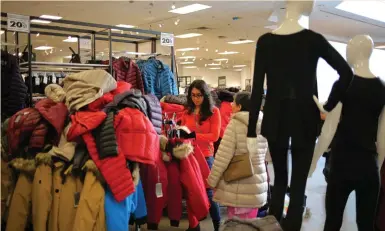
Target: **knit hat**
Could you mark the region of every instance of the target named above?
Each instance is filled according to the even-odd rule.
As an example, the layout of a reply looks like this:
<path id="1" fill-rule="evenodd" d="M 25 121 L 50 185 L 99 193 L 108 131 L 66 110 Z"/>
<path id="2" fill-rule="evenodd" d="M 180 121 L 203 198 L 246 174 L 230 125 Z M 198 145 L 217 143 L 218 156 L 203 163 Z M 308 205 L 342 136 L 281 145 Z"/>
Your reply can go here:
<path id="1" fill-rule="evenodd" d="M 87 105 L 92 102 L 99 98 L 104 94 L 116 89 L 117 85 L 116 81 L 110 74 L 103 70 L 90 70 L 68 75 L 63 81 L 64 86 L 63 88 L 66 93 L 66 104 L 69 111 L 76 111 Z"/>
<path id="2" fill-rule="evenodd" d="M 57 103 L 62 102 L 64 101 L 66 94 L 61 86 L 57 84 L 49 84 L 45 89 L 45 95 L 50 99 Z"/>

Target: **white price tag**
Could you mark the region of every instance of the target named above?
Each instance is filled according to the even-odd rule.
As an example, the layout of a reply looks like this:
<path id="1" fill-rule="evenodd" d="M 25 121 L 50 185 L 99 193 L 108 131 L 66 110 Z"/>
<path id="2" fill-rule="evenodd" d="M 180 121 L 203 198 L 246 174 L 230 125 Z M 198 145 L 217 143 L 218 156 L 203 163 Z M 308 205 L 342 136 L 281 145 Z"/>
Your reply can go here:
<path id="1" fill-rule="evenodd" d="M 90 50 L 91 48 L 91 41 L 90 39 L 86 39 L 80 38 L 80 48 L 83 49 Z"/>
<path id="2" fill-rule="evenodd" d="M 161 45 L 164 46 L 174 46 L 174 34 L 165 33 L 161 33 Z"/>
<path id="3" fill-rule="evenodd" d="M 56 76 L 54 74 L 52 78 L 52 83 L 55 84 L 56 84 L 57 80 Z"/>
<path id="4" fill-rule="evenodd" d="M 41 78 L 37 77 L 35 79 L 35 84 L 36 86 L 40 85 L 40 79 Z"/>
<path id="5" fill-rule="evenodd" d="M 11 31 L 26 32 L 30 32 L 30 17 L 28 16 L 13 14 L 9 14 L 8 12 L 7 17 L 7 29 Z"/>
<path id="6" fill-rule="evenodd" d="M 43 79 L 43 83 L 46 84 L 48 83 L 48 80 L 47 76 L 44 76 Z"/>
<path id="7" fill-rule="evenodd" d="M 156 197 L 159 198 L 163 197 L 162 184 L 163 183 L 157 183 L 156 186 Z"/>

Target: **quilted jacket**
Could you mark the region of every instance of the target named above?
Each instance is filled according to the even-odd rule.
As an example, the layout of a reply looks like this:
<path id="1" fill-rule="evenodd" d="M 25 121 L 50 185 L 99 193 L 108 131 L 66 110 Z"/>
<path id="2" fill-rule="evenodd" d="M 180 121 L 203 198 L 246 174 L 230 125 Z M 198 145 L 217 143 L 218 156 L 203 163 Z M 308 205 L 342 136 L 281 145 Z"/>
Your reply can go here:
<path id="1" fill-rule="evenodd" d="M 252 208 L 259 208 L 266 204 L 268 184 L 265 163 L 265 155 L 268 147 L 267 140 L 258 134 L 258 153 L 251 156 L 251 159 L 254 171 L 254 175 L 248 178 L 228 183 L 223 180 L 223 175 L 234 155 L 240 155 L 248 153 L 247 146 L 247 132 L 249 113 L 247 112 L 238 112 L 233 117 L 227 127 L 225 133 L 218 150 L 216 156 L 208 181 L 209 185 L 217 190 L 216 191 L 213 200 L 225 206 Z M 260 127 L 262 119 L 261 113 L 258 122 L 257 133 L 260 133 Z"/>
<path id="2" fill-rule="evenodd" d="M 164 96 L 169 94 L 173 95 L 177 95 L 178 91 L 174 75 L 169 67 L 158 60 L 154 58 L 151 58 L 147 60 L 141 60 L 137 62 L 138 65 L 142 73 L 145 93 L 149 94 L 148 93 L 156 95 L 160 100 Z"/>
<path id="3" fill-rule="evenodd" d="M 141 73 L 138 66 L 132 59 L 126 60 L 122 57 L 117 60 L 113 62 L 113 68 L 116 74 L 116 80 L 119 81 L 123 81 L 127 82 L 131 84 L 133 88 L 138 89 L 143 93 L 144 93 L 144 89 L 142 77 Z"/>
<path id="4" fill-rule="evenodd" d="M 159 101 L 157 97 L 153 95 L 149 94 L 143 96 L 147 104 L 148 116 L 153 125 L 155 129 L 159 136 L 161 134 L 162 122 L 162 109 Z"/>

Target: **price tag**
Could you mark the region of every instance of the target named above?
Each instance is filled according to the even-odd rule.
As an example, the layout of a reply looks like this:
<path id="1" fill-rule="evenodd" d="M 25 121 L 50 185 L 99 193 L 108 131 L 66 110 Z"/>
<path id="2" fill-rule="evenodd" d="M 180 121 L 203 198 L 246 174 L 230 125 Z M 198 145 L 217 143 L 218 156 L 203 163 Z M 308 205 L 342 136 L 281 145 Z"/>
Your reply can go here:
<path id="1" fill-rule="evenodd" d="M 162 184 L 163 183 L 157 183 L 156 186 L 156 197 L 159 198 L 163 197 Z"/>
<path id="2" fill-rule="evenodd" d="M 36 86 L 40 85 L 40 79 L 41 78 L 37 77 L 35 79 L 35 84 Z"/>
<path id="3" fill-rule="evenodd" d="M 48 79 L 46 75 L 43 77 L 43 83 L 46 84 L 48 83 Z"/>
<path id="4" fill-rule="evenodd" d="M 174 36 L 173 34 L 165 33 L 161 33 L 161 45 L 164 46 L 174 46 Z"/>
<path id="5" fill-rule="evenodd" d="M 26 32 L 30 32 L 30 17 L 28 16 L 12 14 L 7 13 L 7 29 L 11 31 Z"/>

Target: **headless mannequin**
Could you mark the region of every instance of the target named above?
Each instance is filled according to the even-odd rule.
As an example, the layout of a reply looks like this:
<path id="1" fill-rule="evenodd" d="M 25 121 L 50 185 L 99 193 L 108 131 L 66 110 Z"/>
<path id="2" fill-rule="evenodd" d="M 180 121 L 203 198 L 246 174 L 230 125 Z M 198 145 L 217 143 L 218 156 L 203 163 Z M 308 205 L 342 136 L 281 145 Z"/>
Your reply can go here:
<path id="1" fill-rule="evenodd" d="M 330 171 L 337 171 L 332 176 L 332 180 L 329 179 L 326 200 L 326 212 L 327 216 L 324 231 L 337 230 L 341 227 L 343 212 L 347 198 L 352 190 L 356 190 L 357 206 L 357 223 L 359 231 L 363 230 L 374 231 L 373 222 L 376 209 L 378 190 L 378 183 L 377 174 L 368 175 L 365 179 L 363 183 L 359 181 L 353 181 L 353 185 L 348 185 L 351 181 L 350 177 L 355 175 L 351 173 L 349 177 L 338 178 L 335 174 L 339 174 L 343 166 L 334 165 Z M 349 41 L 347 48 L 347 60 L 349 64 L 353 69 L 358 78 L 371 79 L 377 78 L 370 69 L 369 63 L 371 55 L 373 51 L 373 42 L 369 35 L 358 35 Z M 328 114 L 320 136 L 314 152 L 312 166 L 310 172 L 310 177 L 314 171 L 319 158 L 322 154 L 329 146 L 337 131 L 338 124 L 339 124 L 343 107 L 341 101 L 335 109 Z M 385 106 L 379 118 L 377 134 L 377 142 L 378 164 L 380 170 L 384 161 L 385 153 Z M 336 148 L 334 154 L 332 149 L 332 155 L 340 155 L 340 150 Z M 366 176 L 368 174 L 364 171 L 360 171 L 362 175 Z M 364 185 L 366 182 L 375 182 L 372 184 Z M 364 151 L 361 156 L 368 155 Z M 343 187 L 335 187 L 336 184 Z M 323 104 L 318 104 L 321 108 Z"/>

